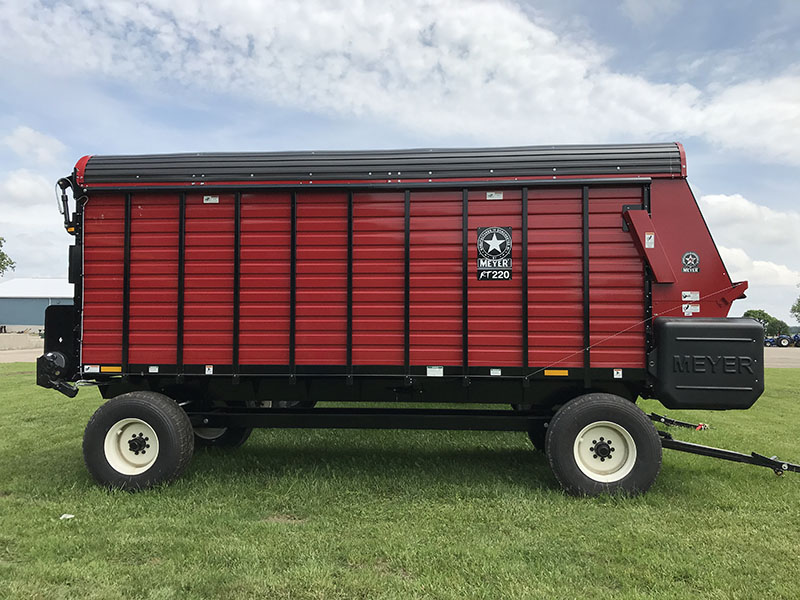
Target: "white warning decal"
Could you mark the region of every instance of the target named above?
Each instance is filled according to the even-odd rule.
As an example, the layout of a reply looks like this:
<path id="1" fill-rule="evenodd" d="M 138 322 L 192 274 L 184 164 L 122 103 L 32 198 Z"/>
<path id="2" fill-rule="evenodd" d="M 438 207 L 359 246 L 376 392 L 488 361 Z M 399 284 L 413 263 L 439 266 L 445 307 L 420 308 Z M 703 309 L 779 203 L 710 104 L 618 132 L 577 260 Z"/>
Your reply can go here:
<path id="1" fill-rule="evenodd" d="M 655 245 L 655 232 L 645 232 L 645 249 L 654 249 Z"/>
<path id="2" fill-rule="evenodd" d="M 700 295 L 699 291 L 682 291 L 681 293 L 683 302 L 696 302 L 700 300 Z"/>
<path id="3" fill-rule="evenodd" d="M 489 200 L 502 200 L 503 198 L 503 192 L 501 191 L 487 191 L 486 194 L 486 199 Z"/>
<path id="4" fill-rule="evenodd" d="M 700 304 L 683 304 L 682 307 L 683 314 L 686 316 L 690 316 L 695 313 L 700 313 Z"/>

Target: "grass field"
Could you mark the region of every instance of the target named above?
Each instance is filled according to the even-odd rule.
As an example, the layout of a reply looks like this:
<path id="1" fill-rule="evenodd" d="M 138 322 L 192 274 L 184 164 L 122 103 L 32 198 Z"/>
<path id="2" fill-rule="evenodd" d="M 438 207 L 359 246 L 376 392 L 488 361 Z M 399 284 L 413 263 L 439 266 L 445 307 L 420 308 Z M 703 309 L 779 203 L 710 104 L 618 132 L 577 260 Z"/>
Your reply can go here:
<path id="1" fill-rule="evenodd" d="M 524 433 L 365 431 L 258 431 L 244 447 L 234 452 L 198 452 L 185 475 L 174 485 L 138 494 L 105 491 L 92 483 L 82 463 L 81 438 L 86 421 L 101 401 L 96 390 L 83 390 L 75 401 L 34 386 L 33 365 L 14 362 L 0 368 L 0 598 L 292 598 L 446 598 L 614 598 L 797 599 L 800 592 L 800 474 L 777 477 L 769 470 L 665 450 L 661 476 L 648 494 L 637 498 L 574 499 L 559 490 L 543 455 L 532 450 Z M 800 461 L 800 369 L 768 370 L 767 391 L 752 410 L 741 412 L 670 412 L 672 416 L 711 423 L 711 431 L 674 430 L 675 437 Z M 659 411 L 658 403 L 644 402 L 643 409 Z"/>

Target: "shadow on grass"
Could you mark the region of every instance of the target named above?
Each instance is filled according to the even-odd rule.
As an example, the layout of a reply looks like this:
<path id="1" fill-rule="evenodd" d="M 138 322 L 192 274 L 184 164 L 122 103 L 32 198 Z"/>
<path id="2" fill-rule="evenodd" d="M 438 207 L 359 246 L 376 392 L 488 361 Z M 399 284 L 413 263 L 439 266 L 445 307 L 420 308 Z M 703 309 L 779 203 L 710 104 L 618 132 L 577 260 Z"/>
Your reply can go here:
<path id="1" fill-rule="evenodd" d="M 436 449 L 415 447 L 393 448 L 366 447 L 360 444 L 349 446 L 335 446 L 276 444 L 255 444 L 232 451 L 205 449 L 197 452 L 190 467 L 190 477 L 210 475 L 222 481 L 233 482 L 242 476 L 320 480 L 352 481 L 352 488 L 357 488 L 365 483 L 384 486 L 409 485 L 413 482 L 429 485 L 461 486 L 468 488 L 480 486 L 513 486 L 558 489 L 544 454 L 530 449 L 465 447 Z"/>

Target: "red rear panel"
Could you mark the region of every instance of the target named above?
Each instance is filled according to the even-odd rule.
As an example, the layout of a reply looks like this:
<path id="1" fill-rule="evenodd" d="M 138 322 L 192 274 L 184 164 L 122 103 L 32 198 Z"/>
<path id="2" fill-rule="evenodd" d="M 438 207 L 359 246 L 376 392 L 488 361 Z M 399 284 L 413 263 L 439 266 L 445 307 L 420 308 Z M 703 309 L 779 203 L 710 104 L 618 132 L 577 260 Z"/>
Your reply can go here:
<path id="1" fill-rule="evenodd" d="M 83 237 L 84 248 L 83 257 L 83 312 L 81 358 L 82 364 L 122 364 L 122 329 L 124 273 L 123 269 L 125 208 L 122 196 L 113 194 L 94 194 L 84 208 Z"/>

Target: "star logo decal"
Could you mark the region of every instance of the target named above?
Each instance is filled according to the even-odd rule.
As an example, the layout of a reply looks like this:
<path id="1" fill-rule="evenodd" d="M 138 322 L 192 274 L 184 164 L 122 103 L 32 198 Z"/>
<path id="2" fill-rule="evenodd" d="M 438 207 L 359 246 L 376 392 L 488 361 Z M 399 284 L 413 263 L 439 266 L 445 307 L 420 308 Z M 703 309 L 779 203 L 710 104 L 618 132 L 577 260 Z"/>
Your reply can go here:
<path id="1" fill-rule="evenodd" d="M 506 239 L 498 239 L 498 238 L 495 232 L 490 239 L 485 239 L 484 242 L 488 247 L 488 252 L 492 252 L 501 253 L 501 246 L 506 243 Z"/>

